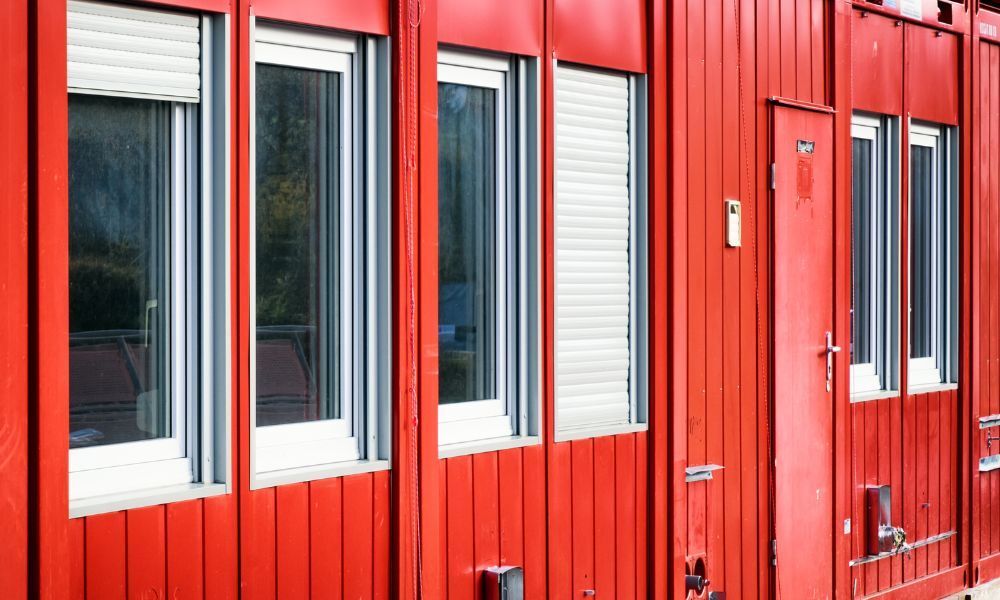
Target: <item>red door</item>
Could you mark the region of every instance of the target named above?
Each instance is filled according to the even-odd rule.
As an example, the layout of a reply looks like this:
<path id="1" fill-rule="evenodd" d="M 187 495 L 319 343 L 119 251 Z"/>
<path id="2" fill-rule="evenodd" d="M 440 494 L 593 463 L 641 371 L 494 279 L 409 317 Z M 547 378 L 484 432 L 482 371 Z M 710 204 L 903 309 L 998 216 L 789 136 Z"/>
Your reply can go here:
<path id="1" fill-rule="evenodd" d="M 774 328 L 774 432 L 776 576 L 776 597 L 801 599 L 830 598 L 833 594 L 833 396 L 828 385 L 828 332 L 833 332 L 834 236 L 832 175 L 833 171 L 832 114 L 811 110 L 774 106 Z"/>

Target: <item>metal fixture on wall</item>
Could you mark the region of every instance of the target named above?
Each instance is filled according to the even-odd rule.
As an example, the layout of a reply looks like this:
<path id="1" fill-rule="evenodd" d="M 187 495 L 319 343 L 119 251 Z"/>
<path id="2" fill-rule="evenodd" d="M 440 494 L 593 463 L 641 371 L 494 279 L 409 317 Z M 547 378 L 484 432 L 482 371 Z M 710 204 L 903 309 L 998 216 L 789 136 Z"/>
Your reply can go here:
<path id="1" fill-rule="evenodd" d="M 485 600 L 524 600 L 523 569 L 517 566 L 497 566 L 487 568 L 484 572 Z"/>
<path id="2" fill-rule="evenodd" d="M 906 541 L 906 533 L 901 527 L 893 527 L 891 517 L 891 490 L 889 484 L 866 488 L 868 516 L 867 525 L 868 538 L 867 543 L 868 554 L 874 556 L 896 551 L 904 546 Z"/>

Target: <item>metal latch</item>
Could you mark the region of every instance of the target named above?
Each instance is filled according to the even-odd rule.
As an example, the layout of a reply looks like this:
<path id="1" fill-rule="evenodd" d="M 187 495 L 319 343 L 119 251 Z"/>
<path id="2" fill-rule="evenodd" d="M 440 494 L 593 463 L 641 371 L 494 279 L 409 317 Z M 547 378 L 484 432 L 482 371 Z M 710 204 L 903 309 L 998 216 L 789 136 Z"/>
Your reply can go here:
<path id="1" fill-rule="evenodd" d="M 825 335 L 826 337 L 826 356 L 827 360 L 826 371 L 826 392 L 832 392 L 833 368 L 833 354 L 841 351 L 843 349 L 839 346 L 833 345 L 832 340 L 832 333 L 828 331 Z"/>
<path id="2" fill-rule="evenodd" d="M 713 471 L 725 468 L 721 465 L 709 464 L 708 465 L 704 465 L 689 467 L 685 468 L 685 482 L 689 483 L 693 482 L 709 480 L 713 479 Z"/>

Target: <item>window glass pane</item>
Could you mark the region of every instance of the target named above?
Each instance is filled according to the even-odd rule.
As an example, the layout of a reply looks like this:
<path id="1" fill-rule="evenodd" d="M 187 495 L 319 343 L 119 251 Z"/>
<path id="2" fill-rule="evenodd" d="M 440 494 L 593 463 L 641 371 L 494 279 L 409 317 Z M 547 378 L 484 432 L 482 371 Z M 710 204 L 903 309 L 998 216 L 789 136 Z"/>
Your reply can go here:
<path id="1" fill-rule="evenodd" d="M 936 280 L 935 276 L 940 270 L 939 257 L 935 256 L 938 243 L 935 229 L 941 216 L 936 213 L 939 208 L 934 187 L 934 164 L 935 150 L 929 147 L 913 145 L 911 151 L 910 186 L 911 243 L 910 278 L 910 337 L 911 359 L 934 356 L 934 327 L 937 320 L 935 294 L 940 292 L 942 282 Z"/>
<path id="2" fill-rule="evenodd" d="M 852 264 L 853 270 L 851 352 L 852 364 L 869 364 L 874 362 L 875 358 L 873 351 L 873 313 L 872 298 L 874 241 L 873 234 L 873 178 L 872 165 L 873 144 L 871 140 L 859 138 L 853 138 L 853 183 Z"/>
<path id="3" fill-rule="evenodd" d="M 497 238 L 496 115 L 497 107 L 496 90 L 441 82 L 439 89 L 439 311 L 440 384 L 439 399 L 442 404 L 496 398 L 496 373 L 497 305 L 496 270 L 501 267 L 496 257 Z"/>
<path id="4" fill-rule="evenodd" d="M 170 193 L 172 106 L 169 102 L 71 94 L 69 98 L 69 257 L 70 381 L 70 448 L 76 448 L 171 436 L 172 431 L 170 377 Z"/>
<path id="5" fill-rule="evenodd" d="M 341 418 L 340 368 L 341 206 L 346 200 L 340 192 L 340 74 L 260 64 L 256 66 L 256 397 L 258 426 Z"/>

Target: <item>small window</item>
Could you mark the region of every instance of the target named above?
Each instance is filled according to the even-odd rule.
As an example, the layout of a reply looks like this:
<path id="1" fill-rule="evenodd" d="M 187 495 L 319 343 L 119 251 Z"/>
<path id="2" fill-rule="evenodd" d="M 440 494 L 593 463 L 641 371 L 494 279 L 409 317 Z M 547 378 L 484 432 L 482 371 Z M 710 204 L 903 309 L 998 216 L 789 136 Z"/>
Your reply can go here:
<path id="1" fill-rule="evenodd" d="M 909 388 L 957 382 L 957 279 L 958 210 L 957 206 L 955 133 L 950 128 L 912 124 L 910 131 L 910 196 L 909 335 Z"/>
<path id="2" fill-rule="evenodd" d="M 898 208 L 895 184 L 898 180 L 897 163 L 893 150 L 896 146 L 892 120 L 855 114 L 852 129 L 853 200 L 852 213 L 852 251 L 851 394 L 869 394 L 896 389 L 898 323 Z"/>
<path id="3" fill-rule="evenodd" d="M 527 191 L 533 172 L 529 165 L 531 128 L 526 93 L 530 86 L 528 60 L 442 50 L 439 54 L 438 76 L 439 296 L 439 442 L 443 446 L 488 440 L 500 440 L 530 434 L 534 419 L 529 382 L 537 354 L 532 342 L 533 313 L 529 304 L 535 276 L 532 201 Z"/>
<path id="4" fill-rule="evenodd" d="M 257 340 L 252 348 L 254 413 L 254 468 L 259 484 L 275 473 L 285 475 L 295 468 L 336 467 L 380 459 L 378 427 L 384 416 L 385 383 L 378 378 L 389 351 L 382 340 L 387 330 L 385 244 L 387 240 L 384 185 L 376 181 L 382 112 L 376 108 L 378 76 L 374 74 L 379 52 L 376 42 L 357 37 L 260 24 L 255 27 L 253 129 L 253 325 Z"/>
<path id="5" fill-rule="evenodd" d="M 556 433 L 562 438 L 610 433 L 644 426 L 646 401 L 646 219 L 644 195 L 644 106 L 643 79 L 627 74 L 559 64 L 555 71 L 555 371 Z"/>
<path id="6" fill-rule="evenodd" d="M 86 512 L 116 494 L 196 484 L 222 483 L 225 479 L 226 374 L 217 367 L 226 364 L 226 273 L 223 252 L 226 235 L 226 185 L 205 171 L 205 160 L 226 154 L 215 107 L 225 104 L 211 94 L 212 57 L 224 44 L 210 19 L 192 15 L 87 2 L 68 3 L 69 341 L 70 390 L 69 457 L 71 506 Z M 143 53 L 155 46 L 158 57 Z M 144 69 L 144 78 L 134 76 L 138 68 Z"/>

